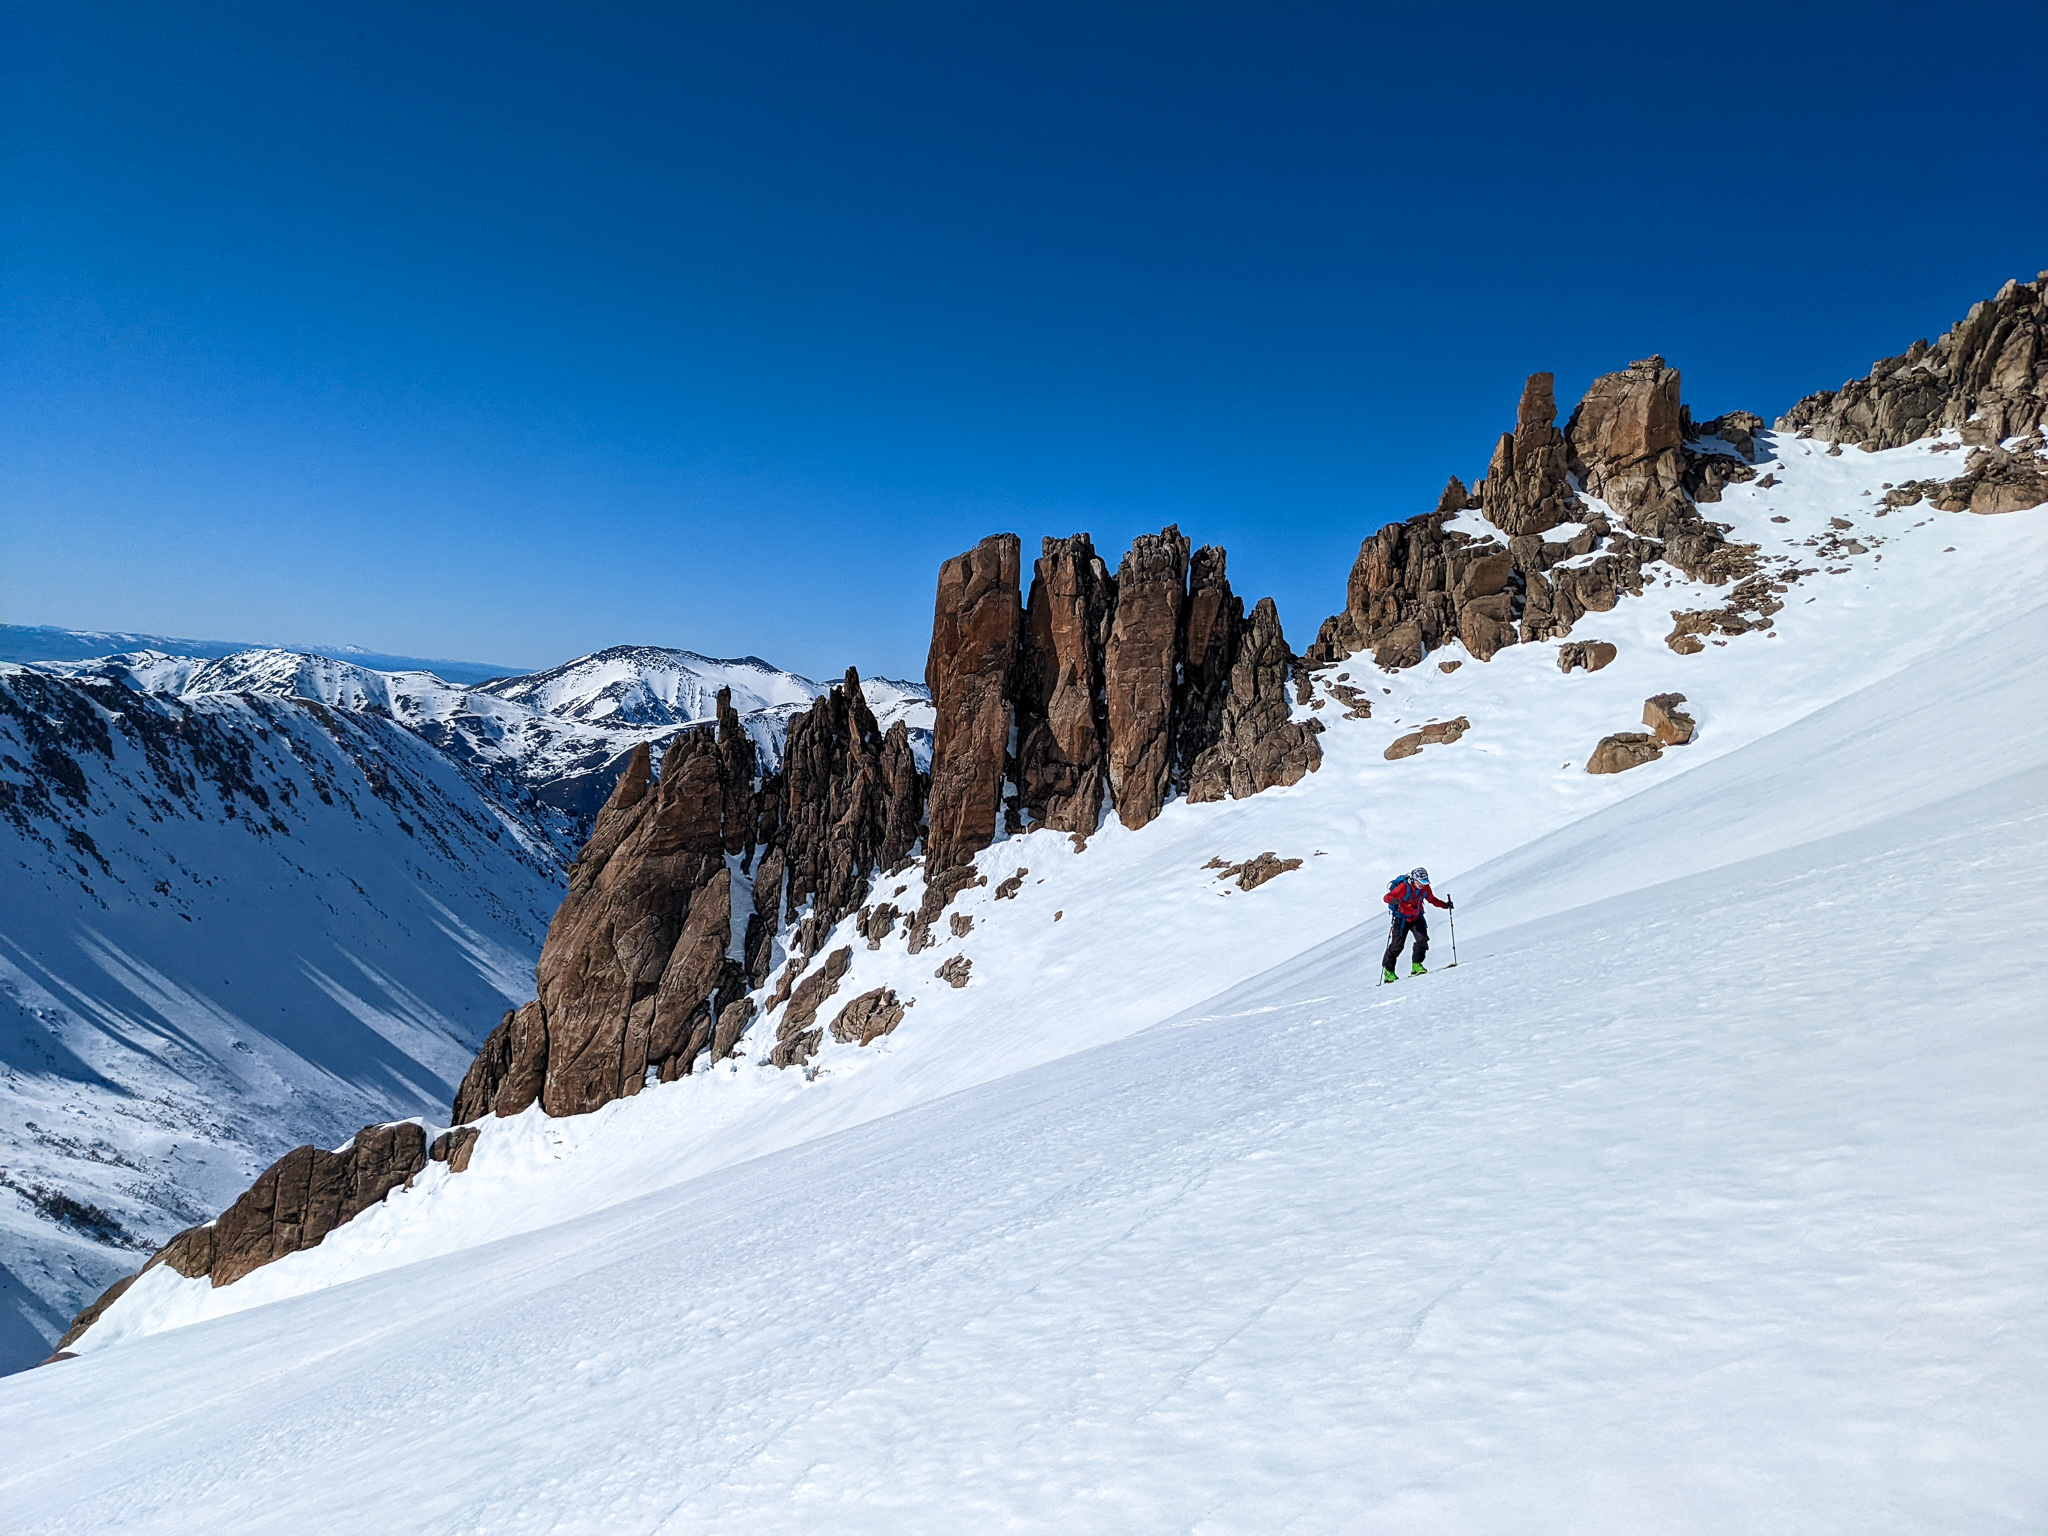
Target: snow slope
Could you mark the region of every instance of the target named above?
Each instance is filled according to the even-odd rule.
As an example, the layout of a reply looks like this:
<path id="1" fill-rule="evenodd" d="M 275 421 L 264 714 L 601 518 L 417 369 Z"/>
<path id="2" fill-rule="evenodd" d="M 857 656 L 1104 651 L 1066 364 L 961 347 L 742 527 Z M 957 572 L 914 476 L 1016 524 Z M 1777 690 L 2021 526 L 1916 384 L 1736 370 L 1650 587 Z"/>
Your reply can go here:
<path id="1" fill-rule="evenodd" d="M 1681 579 L 1580 627 L 1622 653 L 1603 673 L 1559 675 L 1551 645 L 1520 646 L 1453 672 L 1347 670 L 1379 700 L 1372 720 L 1331 719 L 1323 771 L 1293 789 L 1219 806 L 1174 805 L 1143 833 L 1012 838 L 981 856 L 992 884 L 961 899 L 975 929 L 919 956 L 859 945 L 839 997 L 888 983 L 916 1001 L 898 1032 L 864 1050 L 828 1043 L 810 1076 L 738 1062 L 572 1119 L 489 1121 L 469 1172 L 440 1168 L 312 1249 L 219 1290 L 153 1270 L 83 1338 L 82 1359 L 0 1383 L 0 1430 L 20 1451 L 0 1488 L 23 1530 L 266 1529 L 333 1518 L 408 1530 L 966 1530 L 2034 1530 L 2042 1524 L 2048 1135 L 2043 1129 L 2044 685 L 2048 517 L 1878 513 L 1864 492 L 1931 472 L 1929 445 L 1831 460 L 1809 443 L 1774 442 L 1776 487 L 1734 487 L 1717 513 L 1741 535 L 1802 555 L 1842 516 L 1866 551 L 1791 587 L 1775 629 L 1681 658 L 1660 644 L 1672 609 L 1716 605 Z M 1460 967 L 1377 989 L 1378 888 L 1420 858 L 1461 901 Z M 1700 739 L 1624 776 L 1585 776 L 1585 754 L 1662 691 L 1686 692 Z M 1271 849 L 1303 866 L 1245 893 L 1204 865 Z M 1468 716 L 1465 739 L 1389 763 L 1380 748 L 1418 722 Z M 975 962 L 959 992 L 930 976 L 955 951 Z M 1014 901 L 992 886 L 1027 868 Z"/>

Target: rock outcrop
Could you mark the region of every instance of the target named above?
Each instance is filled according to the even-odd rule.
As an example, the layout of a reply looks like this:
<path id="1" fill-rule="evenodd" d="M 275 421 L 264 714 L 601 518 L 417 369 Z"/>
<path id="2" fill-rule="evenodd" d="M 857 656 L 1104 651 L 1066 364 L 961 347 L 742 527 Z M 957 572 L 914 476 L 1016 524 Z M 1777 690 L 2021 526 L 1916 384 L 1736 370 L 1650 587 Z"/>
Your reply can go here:
<path id="1" fill-rule="evenodd" d="M 1287 646 L 1272 599 L 1261 598 L 1236 644 L 1217 714 L 1214 741 L 1193 759 L 1187 788 L 1188 800 L 1198 803 L 1253 795 L 1273 787 L 1294 784 L 1321 765 L 1318 722 L 1292 722 L 1287 687 L 1296 661 Z"/>
<path id="2" fill-rule="evenodd" d="M 1584 491 L 1602 499 L 1626 518 L 1672 499 L 1685 500 L 1684 410 L 1680 398 L 1680 374 L 1657 355 L 1630 364 L 1627 370 L 1597 378 L 1570 417 L 1565 431 L 1569 465 Z"/>
<path id="3" fill-rule="evenodd" d="M 1020 545 L 1015 534 L 996 534 L 982 540 L 973 550 L 946 561 L 941 567 L 926 675 L 936 714 L 932 782 L 928 801 L 927 870 L 938 871 L 959 867 L 992 842 L 1000 826 L 1019 655 L 1022 609 L 1019 591 Z"/>
<path id="4" fill-rule="evenodd" d="M 1878 361 L 1864 378 L 1803 398 L 1778 420 L 1779 429 L 1830 442 L 1877 450 L 1897 447 L 1955 427 L 1969 443 L 1992 446 L 2048 425 L 2048 271 L 2029 283 L 2009 280 L 1992 299 L 1975 304 L 1964 319 L 1932 343 L 1917 340 L 1904 354 Z"/>
<path id="5" fill-rule="evenodd" d="M 1456 642 L 1476 660 L 1489 660 L 1507 645 L 1564 637 L 1585 613 L 1610 611 L 1622 595 L 1645 590 L 1644 566 L 1661 558 L 1693 578 L 1717 585 L 1751 575 L 1756 568 L 1754 548 L 1725 541 L 1726 527 L 1700 517 L 1694 491 L 1718 497 L 1721 487 L 1754 473 L 1739 453 L 1752 453 L 1760 418 L 1734 411 L 1695 431 L 1679 396 L 1680 375 L 1654 356 L 1597 380 L 1559 433 L 1549 374 L 1532 375 L 1524 389 L 1515 431 L 1502 436 L 1486 478 L 1469 497 L 1454 477 L 1433 512 L 1384 527 L 1363 543 L 1349 581 L 1345 610 L 1326 621 L 1305 659 L 1318 667 L 1370 650 L 1377 665 L 1391 671 L 1417 665 L 1434 649 Z M 1475 501 L 1502 538 L 1476 537 L 1447 524 Z M 1570 475 L 1613 508 L 1625 524 L 1619 529 L 1577 497 Z M 1542 534 L 1570 521 L 1581 524 L 1568 538 L 1546 539 Z"/>
<path id="6" fill-rule="evenodd" d="M 1915 504 L 1925 499 L 1939 511 L 1994 515 L 2029 509 L 2048 501 L 2048 464 L 2041 456 L 2041 438 L 2032 434 L 2020 439 L 2014 452 L 1996 446 L 1973 448 L 1965 461 L 1964 473 L 1950 480 L 1910 481 L 1887 490 L 1883 499 L 1887 510 Z"/>
<path id="7" fill-rule="evenodd" d="M 1181 660 L 1182 616 L 1187 600 L 1189 543 L 1175 526 L 1157 535 L 1139 535 L 1126 555 L 1117 575 L 1117 594 L 1104 661 L 1104 688 L 1108 728 L 1108 778 L 1114 806 L 1125 827 L 1140 828 L 1155 818 L 1167 798 L 1173 751 L 1177 681 Z"/>
<path id="8" fill-rule="evenodd" d="M 61 1353 L 143 1274 L 163 1263 L 187 1278 L 207 1278 L 218 1288 L 288 1254 L 318 1246 L 326 1235 L 407 1184 L 427 1166 L 427 1141 L 421 1125 L 410 1121 L 365 1127 L 340 1153 L 305 1145 L 286 1153 L 259 1176 L 249 1190 L 213 1222 L 182 1231 L 161 1248 L 137 1274 L 116 1283 L 76 1317 L 57 1347 Z"/>
<path id="9" fill-rule="evenodd" d="M 1566 438 L 1555 426 L 1554 376 L 1549 373 L 1535 373 L 1526 380 L 1513 431 L 1501 435 L 1480 491 L 1481 506 L 1488 521 L 1509 536 L 1541 533 L 1575 517 L 1579 504 L 1567 478 L 1569 454 Z"/>
<path id="10" fill-rule="evenodd" d="M 1116 587 L 1085 532 L 1066 539 L 1047 537 L 1036 565 L 1025 619 L 1023 667 L 1018 705 L 1016 782 L 1021 809 L 1029 825 L 1088 836 L 1097 828 L 1106 785 L 1107 721 L 1102 672 Z"/>

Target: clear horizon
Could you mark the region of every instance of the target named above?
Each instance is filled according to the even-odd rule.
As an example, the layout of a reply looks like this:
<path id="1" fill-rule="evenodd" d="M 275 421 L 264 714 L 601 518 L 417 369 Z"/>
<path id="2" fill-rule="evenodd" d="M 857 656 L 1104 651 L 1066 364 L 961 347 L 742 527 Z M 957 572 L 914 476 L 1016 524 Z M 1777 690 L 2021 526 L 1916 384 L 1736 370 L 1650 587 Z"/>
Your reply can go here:
<path id="1" fill-rule="evenodd" d="M 621 642 L 760 657 L 803 674 L 921 675 L 937 563 L 989 533 L 1092 533 L 1107 560 L 1164 523 L 1226 548 L 1238 591 L 1275 597 L 1296 650 L 1338 606 L 1359 539 L 1480 473 L 1528 372 L 1555 372 L 1562 415 L 1594 376 L 1656 351 L 1682 370 L 1695 415 L 1783 408 L 1943 329 L 2005 282 L 2048 266 L 2048 202 L 2017 191 L 2007 163 L 1880 105 L 1934 57 L 1924 10 L 1789 11 L 1743 28 L 1611 8 L 1373 15 L 1336 7 L 827 10 L 369 6 L 316 17 L 221 5 L 173 15 L 86 5 L 16 13 L 5 170 L 7 262 L 0 621 L 211 639 L 263 638 L 536 669 Z M 1967 143 L 2020 146 L 2048 138 L 2042 92 L 1988 88 L 1969 96 Z M 2048 14 L 2007 6 L 1975 24 L 2000 45 L 1972 68 L 2020 70 L 2048 44 Z"/>

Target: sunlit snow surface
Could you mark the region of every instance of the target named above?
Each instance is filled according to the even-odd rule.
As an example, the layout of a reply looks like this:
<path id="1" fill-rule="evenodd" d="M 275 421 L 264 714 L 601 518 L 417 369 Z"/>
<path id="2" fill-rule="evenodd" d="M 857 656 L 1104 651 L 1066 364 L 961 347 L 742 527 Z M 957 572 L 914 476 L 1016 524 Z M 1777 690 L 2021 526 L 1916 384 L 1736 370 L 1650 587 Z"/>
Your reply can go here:
<path id="1" fill-rule="evenodd" d="M 1621 649 L 1603 673 L 1558 675 L 1552 645 L 1517 647 L 1452 673 L 1345 668 L 1377 701 L 1373 720 L 1329 719 L 1324 769 L 1299 787 L 1221 806 L 1175 806 L 1143 833 L 1013 839 L 984 854 L 972 932 L 918 955 L 860 944 L 837 1000 L 884 983 L 917 1000 L 899 1030 L 866 1050 L 827 1043 L 816 1076 L 731 1065 L 574 1119 L 489 1121 L 468 1173 L 429 1173 L 316 1248 L 219 1290 L 153 1271 L 83 1340 L 84 1357 L 0 1383 L 0 1503 L 20 1530 L 813 1531 L 2037 1531 L 2048 1516 L 2048 1129 L 2042 922 L 2048 918 L 2048 612 L 2039 599 L 2048 515 L 1980 519 L 1911 508 L 1877 519 L 1862 489 L 1954 470 L 1923 446 L 1874 456 L 1785 442 L 1777 488 L 1734 487 L 1714 513 L 1771 553 L 1845 515 L 1871 552 L 1793 586 L 1775 629 L 1680 658 L 1661 645 L 1671 610 L 1716 602 L 1682 581 L 1578 628 Z M 1385 878 L 1421 860 L 1459 901 L 1458 968 L 1440 914 L 1430 977 L 1375 987 Z M 1587 777 L 1585 754 L 1662 691 L 1685 692 L 1700 739 L 1629 775 Z M 1248 894 L 1221 886 L 1204 862 L 1274 850 L 1305 865 Z M 1456 713 L 1473 722 L 1463 741 L 1389 764 L 1380 749 L 1407 728 Z M 956 951 L 975 961 L 960 992 L 930 974 Z M 1029 868 L 1017 900 L 995 900 L 996 879 Z"/>

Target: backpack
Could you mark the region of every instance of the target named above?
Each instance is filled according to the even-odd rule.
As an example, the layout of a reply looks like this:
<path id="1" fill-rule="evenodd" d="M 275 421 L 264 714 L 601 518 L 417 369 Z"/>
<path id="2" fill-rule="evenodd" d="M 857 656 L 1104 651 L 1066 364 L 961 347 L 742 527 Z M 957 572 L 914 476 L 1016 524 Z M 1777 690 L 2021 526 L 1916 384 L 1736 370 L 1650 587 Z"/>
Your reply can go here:
<path id="1" fill-rule="evenodd" d="M 1413 886 L 1408 875 L 1403 874 L 1390 883 L 1384 900 L 1391 909 L 1397 909 L 1401 906 L 1419 900 L 1419 893 Z"/>

